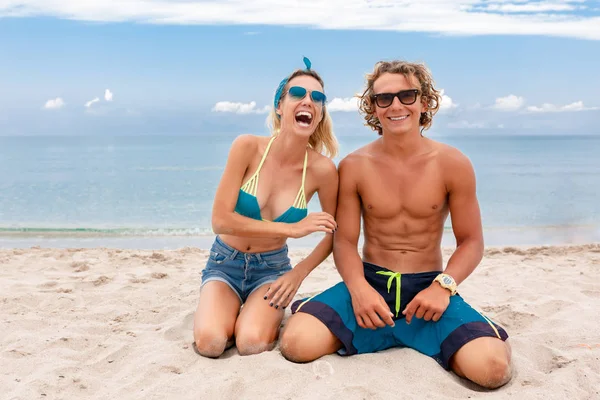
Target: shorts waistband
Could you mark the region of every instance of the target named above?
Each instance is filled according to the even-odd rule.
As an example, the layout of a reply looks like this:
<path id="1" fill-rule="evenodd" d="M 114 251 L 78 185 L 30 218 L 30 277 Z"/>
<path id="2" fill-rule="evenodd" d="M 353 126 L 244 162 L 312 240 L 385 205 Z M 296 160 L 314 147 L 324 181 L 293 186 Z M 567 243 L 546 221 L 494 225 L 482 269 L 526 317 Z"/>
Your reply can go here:
<path id="1" fill-rule="evenodd" d="M 429 271 L 414 273 L 401 273 L 402 279 L 419 279 L 417 280 L 428 278 L 434 279 L 438 275 L 444 271 L 438 270 L 433 270 Z M 395 273 L 395 271 L 392 271 L 384 267 L 374 264 L 367 262 L 363 262 L 364 268 L 370 271 L 375 273 L 380 272 L 388 272 Z"/>

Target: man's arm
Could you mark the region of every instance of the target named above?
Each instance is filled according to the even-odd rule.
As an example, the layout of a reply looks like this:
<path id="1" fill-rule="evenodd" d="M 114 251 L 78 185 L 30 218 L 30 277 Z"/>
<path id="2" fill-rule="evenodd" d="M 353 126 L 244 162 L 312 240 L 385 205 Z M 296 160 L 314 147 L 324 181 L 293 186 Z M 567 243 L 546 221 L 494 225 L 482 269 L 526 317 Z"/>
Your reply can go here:
<path id="1" fill-rule="evenodd" d="M 357 184 L 361 173 L 360 161 L 356 156 L 350 155 L 340 162 L 339 168 L 340 186 L 338 194 L 338 204 L 336 218 L 338 229 L 334 235 L 334 248 L 333 253 L 336 266 L 350 293 L 354 312 L 358 325 L 363 328 L 375 329 L 387 325 L 394 326 L 393 315 L 382 296 L 367 282 L 364 276 L 363 264 L 357 248 L 360 232 L 361 210 L 361 202 Z"/>
<path id="2" fill-rule="evenodd" d="M 452 224 L 457 243 L 457 248 L 451 257 L 444 272 L 454 278 L 457 284 L 465 280 L 481 261 L 483 254 L 483 239 L 479 207 L 476 195 L 476 187 L 474 170 L 468 158 L 456 150 L 452 148 L 443 161 L 442 169 L 449 174 L 447 181 L 448 198 Z M 449 305 L 450 292 L 435 281 L 430 286 L 417 294 L 406 307 L 402 314 L 406 315 L 406 320 L 409 324 L 414 316 L 420 319 L 438 321 Z"/>
<path id="3" fill-rule="evenodd" d="M 358 242 L 360 233 L 361 211 L 361 204 L 356 180 L 359 174 L 354 171 L 356 168 L 350 155 L 342 160 L 339 165 L 339 183 L 338 200 L 336 214 L 336 220 L 338 228 L 334 236 L 334 242 L 333 253 L 336 266 L 343 280 L 349 288 L 366 282 L 364 277 L 363 264 L 358 251 Z"/>
<path id="4" fill-rule="evenodd" d="M 471 163 L 467 157 L 455 150 L 456 154 L 452 154 L 450 160 L 451 164 L 445 170 L 451 172 L 448 179 L 449 207 L 453 231 L 456 239 L 457 247 L 448 262 L 445 272 L 453 277 L 458 285 L 464 281 L 474 270 L 482 259 L 484 248 L 483 232 L 479 205 L 476 194 L 476 177 Z"/>

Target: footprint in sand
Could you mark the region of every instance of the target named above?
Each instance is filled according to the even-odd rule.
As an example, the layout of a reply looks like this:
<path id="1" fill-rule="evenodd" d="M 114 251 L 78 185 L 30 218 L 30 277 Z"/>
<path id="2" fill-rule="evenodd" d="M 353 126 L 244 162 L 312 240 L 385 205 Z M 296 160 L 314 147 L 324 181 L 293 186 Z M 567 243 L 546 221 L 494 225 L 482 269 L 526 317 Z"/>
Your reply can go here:
<path id="1" fill-rule="evenodd" d="M 183 370 L 182 372 L 181 368 L 173 366 L 163 366 L 161 369 L 161 371 L 166 372 L 177 374 L 182 374 Z"/>
<path id="2" fill-rule="evenodd" d="M 513 311 L 507 313 L 501 317 L 499 315 L 498 320 L 505 326 L 510 329 L 523 329 L 530 326 L 538 318 L 535 314 Z"/>
<path id="3" fill-rule="evenodd" d="M 509 311 L 510 311 L 510 306 L 506 305 L 497 305 L 499 306 L 493 305 L 495 306 L 482 306 L 481 308 L 484 312 L 489 313 L 493 313 L 498 314 L 502 312 Z"/>
<path id="4" fill-rule="evenodd" d="M 524 256 L 529 254 L 528 253 L 520 249 L 513 247 L 505 247 L 502 251 L 506 254 L 512 254 Z"/>
<path id="5" fill-rule="evenodd" d="M 93 281 L 94 286 L 98 286 L 106 284 L 110 282 L 111 280 L 109 277 L 105 276 L 100 276 L 100 277 Z"/>
<path id="6" fill-rule="evenodd" d="M 531 347 L 532 354 L 536 354 L 536 364 L 538 364 L 538 370 L 546 374 L 549 374 L 559 369 L 567 367 L 570 364 L 576 361 L 576 359 L 569 359 L 561 355 L 557 354 L 556 350 L 547 346 L 541 345 Z"/>
<path id="7" fill-rule="evenodd" d="M 498 306 L 485 306 L 481 308 L 485 313 L 491 313 L 494 315 L 492 320 L 509 329 L 522 329 L 532 324 L 539 317 L 535 314 L 516 311 L 509 305 L 502 305 Z"/>
<path id="8" fill-rule="evenodd" d="M 183 318 L 183 321 L 175 326 L 169 328 L 164 332 L 164 336 L 166 340 L 173 341 L 186 341 L 192 335 L 194 314 L 195 313 L 191 312 Z"/>
<path id="9" fill-rule="evenodd" d="M 563 368 L 567 366 L 575 361 L 574 359 L 568 359 L 562 356 L 556 356 L 552 357 L 550 368 L 548 372 L 549 373 L 550 373 L 557 369 Z"/>
<path id="10" fill-rule="evenodd" d="M 501 251 L 497 249 L 490 249 L 485 251 L 485 256 L 493 256 L 497 255 L 502 254 L 502 251 Z"/>
<path id="11" fill-rule="evenodd" d="M 322 379 L 334 374 L 334 369 L 330 363 L 326 361 L 322 360 L 318 360 L 312 363 L 312 370 L 317 379 Z"/>
<path id="12" fill-rule="evenodd" d="M 129 282 L 134 283 L 140 283 L 144 284 L 150 282 L 150 280 L 149 279 L 141 278 L 133 278 L 129 280 Z"/>
<path id="13" fill-rule="evenodd" d="M 540 387 L 543 386 L 543 383 L 537 380 L 533 379 L 531 380 L 524 380 L 521 382 L 521 386 L 525 387 L 526 386 Z"/>
<path id="14" fill-rule="evenodd" d="M 124 345 L 115 345 L 113 346 L 105 346 L 103 350 L 98 349 L 94 349 L 94 356 L 89 358 L 87 362 L 83 365 L 90 366 L 101 366 L 102 368 L 106 368 L 105 365 L 108 364 L 119 363 L 124 360 L 131 354 L 132 348 L 128 346 Z"/>
<path id="15" fill-rule="evenodd" d="M 88 271 L 90 268 L 88 262 L 82 261 L 73 261 L 70 266 L 74 269 L 75 272 L 81 272 Z"/>
<path id="16" fill-rule="evenodd" d="M 14 358 L 20 358 L 30 356 L 33 354 L 23 351 L 15 349 L 14 349 L 7 352 L 4 352 L 5 355 Z"/>
<path id="17" fill-rule="evenodd" d="M 118 323 L 120 323 L 131 320 L 135 317 L 129 313 L 126 313 L 119 315 L 111 320 Z"/>
<path id="18" fill-rule="evenodd" d="M 168 260 L 168 256 L 167 258 L 165 255 L 158 253 L 154 252 L 149 258 L 155 261 L 159 261 L 163 262 Z"/>
<path id="19" fill-rule="evenodd" d="M 587 290 L 583 290 L 582 293 L 589 297 L 598 298 L 600 298 L 600 291 Z"/>

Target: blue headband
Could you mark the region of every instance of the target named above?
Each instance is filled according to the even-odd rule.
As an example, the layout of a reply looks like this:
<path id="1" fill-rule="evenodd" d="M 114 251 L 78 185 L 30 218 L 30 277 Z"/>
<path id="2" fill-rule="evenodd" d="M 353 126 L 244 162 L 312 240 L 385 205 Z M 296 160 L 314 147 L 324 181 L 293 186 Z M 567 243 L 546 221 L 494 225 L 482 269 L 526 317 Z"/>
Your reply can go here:
<path id="1" fill-rule="evenodd" d="M 289 79 L 289 78 L 285 77 L 280 83 L 276 91 L 274 99 L 274 107 L 276 110 L 280 101 L 283 90 L 287 83 Z M 303 60 L 306 67 L 306 71 L 309 71 L 311 68 L 311 62 L 307 57 L 303 57 Z M 279 114 L 277 118 L 280 118 Z"/>

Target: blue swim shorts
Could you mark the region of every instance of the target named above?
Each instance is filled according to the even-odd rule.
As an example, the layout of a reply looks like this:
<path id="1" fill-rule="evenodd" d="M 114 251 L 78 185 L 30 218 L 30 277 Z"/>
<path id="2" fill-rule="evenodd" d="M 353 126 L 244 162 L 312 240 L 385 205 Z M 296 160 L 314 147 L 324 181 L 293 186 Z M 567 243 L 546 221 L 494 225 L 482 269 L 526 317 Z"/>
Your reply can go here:
<path id="1" fill-rule="evenodd" d="M 395 273 L 379 266 L 364 262 L 365 278 L 383 297 L 393 313 L 395 325 L 375 329 L 361 328 L 357 323 L 353 310 L 351 297 L 344 281 L 311 298 L 296 301 L 292 306 L 292 313 L 303 312 L 314 316 L 327 326 L 330 330 L 342 343 L 342 348 L 337 352 L 341 355 L 349 355 L 375 352 L 394 347 L 409 347 L 433 358 L 443 367 L 449 371 L 451 357 L 465 344 L 479 337 L 496 337 L 504 341 L 509 337 L 504 329 L 474 309 L 457 294 L 450 297 L 450 304 L 438 321 L 426 321 L 413 316 L 411 323 L 407 324 L 402 312 L 413 298 L 422 290 L 428 288 L 440 271 L 408 274 Z"/>
<path id="2" fill-rule="evenodd" d="M 211 281 L 219 281 L 225 283 L 237 294 L 241 303 L 245 302 L 249 295 L 261 286 L 274 281 L 284 274 L 292 269 L 288 253 L 287 245 L 279 249 L 261 253 L 246 253 L 238 251 L 225 243 L 217 236 L 210 250 L 210 254 L 206 265 L 202 273 L 202 280 L 201 287 Z"/>

